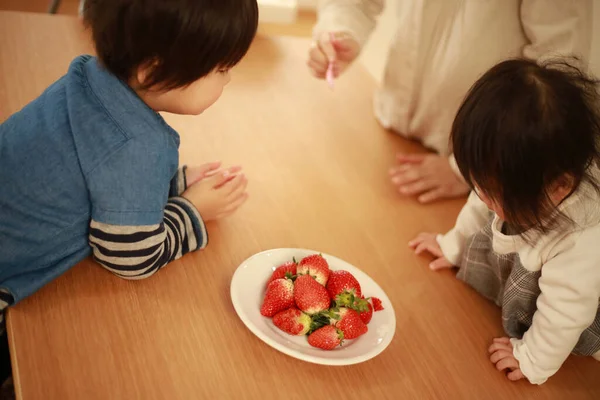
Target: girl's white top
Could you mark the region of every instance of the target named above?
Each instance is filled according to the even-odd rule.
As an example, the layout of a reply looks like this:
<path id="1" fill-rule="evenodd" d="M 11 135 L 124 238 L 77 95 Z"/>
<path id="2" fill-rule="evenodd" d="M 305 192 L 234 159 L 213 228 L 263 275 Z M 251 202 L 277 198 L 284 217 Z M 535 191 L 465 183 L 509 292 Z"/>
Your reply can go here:
<path id="1" fill-rule="evenodd" d="M 558 370 L 574 348 L 584 330 L 592 324 L 599 310 L 600 292 L 600 197 L 589 185 L 584 184 L 558 208 L 574 221 L 573 225 L 544 234 L 536 232 L 527 232 L 528 240 L 521 236 L 507 236 L 502 233 L 502 222 L 496 214 L 492 227 L 494 252 L 501 254 L 517 253 L 524 268 L 530 271 L 542 271 L 538 282 L 541 292 L 536 303 L 537 307 L 532 324 L 521 340 L 513 339 L 514 355 L 520 363 L 521 370 L 531 383 L 540 384 L 544 382 Z M 444 235 L 438 236 L 438 242 L 446 258 L 455 265 L 459 266 L 468 239 L 482 228 L 489 219 L 490 211 L 473 191 L 458 217 L 455 227 Z M 600 359 L 600 353 L 593 357 Z"/>

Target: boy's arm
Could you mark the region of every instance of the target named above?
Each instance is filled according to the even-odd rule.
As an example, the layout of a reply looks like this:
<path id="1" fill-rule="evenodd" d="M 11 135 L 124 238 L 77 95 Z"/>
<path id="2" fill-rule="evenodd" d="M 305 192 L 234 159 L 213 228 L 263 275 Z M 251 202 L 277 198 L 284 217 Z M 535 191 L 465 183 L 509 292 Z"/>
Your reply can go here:
<path id="1" fill-rule="evenodd" d="M 468 198 L 467 202 L 460 212 L 455 225 L 449 232 L 444 235 L 439 235 L 437 240 L 444 255 L 451 264 L 458 266 L 461 260 L 466 243 L 469 238 L 483 228 L 491 216 L 491 212 L 473 191 L 472 191 Z"/>
<path id="2" fill-rule="evenodd" d="M 169 199 L 165 208 L 163 221 L 159 224 L 140 226 L 106 224 L 92 220 L 90 227 L 89 242 L 92 248 L 95 260 L 102 266 L 118 276 L 127 279 L 142 279 L 151 276 L 168 263 L 180 257 L 189 252 L 204 248 L 208 242 L 208 236 L 203 220 L 192 204 L 182 197 L 174 197 Z"/>
<path id="3" fill-rule="evenodd" d="M 319 2 L 318 15 L 318 22 L 314 29 L 314 33 L 315 37 L 319 37 L 323 32 L 345 32 L 351 35 L 362 47 L 375 27 L 377 17 L 382 11 L 385 4 L 385 0 L 322 0 Z"/>
<path id="4" fill-rule="evenodd" d="M 144 138 L 133 138 L 126 141 L 105 160 L 86 175 L 91 207 L 89 241 L 95 259 L 103 266 L 123 278 L 138 279 L 150 276 L 169 262 L 188 252 L 204 247 L 208 240 L 204 223 L 195 207 L 187 200 L 181 197 L 169 197 L 172 186 L 178 191 L 182 185 L 176 180 L 174 185 L 172 165 L 178 161 L 171 150 L 164 149 L 161 141 Z M 178 179 L 183 169 L 175 175 Z"/>
<path id="5" fill-rule="evenodd" d="M 532 324 L 521 340 L 511 339 L 514 357 L 518 360 L 521 371 L 532 384 L 542 384 L 559 369 L 576 345 L 582 334 L 594 321 L 599 309 L 600 287 L 600 255 L 597 240 L 600 234 L 600 228 L 598 227 L 563 241 L 570 242 L 572 247 L 562 252 L 543 265 L 539 282 L 541 293 L 536 301 L 537 309 L 534 315 Z"/>
<path id="6" fill-rule="evenodd" d="M 186 174 L 187 166 L 185 165 L 180 167 L 175 175 L 171 180 L 170 184 L 169 197 L 173 197 L 180 196 L 187 189 L 187 185 Z"/>
<path id="7" fill-rule="evenodd" d="M 523 55 L 529 59 L 541 60 L 563 56 L 576 56 L 581 57 L 581 67 L 587 67 L 590 57 L 593 32 L 593 0 L 523 0 L 521 7 L 521 20 L 524 32 L 531 43 L 523 47 Z"/>

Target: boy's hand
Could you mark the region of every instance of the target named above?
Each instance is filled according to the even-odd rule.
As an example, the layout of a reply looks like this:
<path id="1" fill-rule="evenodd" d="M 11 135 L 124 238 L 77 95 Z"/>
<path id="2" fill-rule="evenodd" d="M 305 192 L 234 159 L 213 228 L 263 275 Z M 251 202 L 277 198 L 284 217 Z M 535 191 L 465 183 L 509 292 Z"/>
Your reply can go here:
<path id="1" fill-rule="evenodd" d="M 436 239 L 437 234 L 427 233 L 421 233 L 416 238 L 409 242 L 409 247 L 413 249 L 417 255 L 419 255 L 426 251 L 430 253 L 435 257 L 438 257 L 428 266 L 433 270 L 437 270 L 445 268 L 452 268 L 453 266 L 444 256 L 442 251 Z"/>
<path id="2" fill-rule="evenodd" d="M 187 186 L 189 187 L 198 182 L 206 177 L 213 175 L 219 172 L 221 166 L 221 162 L 212 162 L 204 164 L 197 166 L 188 166 L 185 173 Z M 231 175 L 232 179 L 237 173 L 241 171 L 241 167 L 235 166 L 227 169 Z"/>
<path id="3" fill-rule="evenodd" d="M 508 337 L 494 339 L 492 344 L 489 349 L 490 356 L 490 360 L 496 367 L 500 371 L 508 370 L 510 371 L 507 375 L 508 379 L 512 381 L 516 381 L 524 378 L 524 375 L 520 369 L 518 360 L 513 356 L 513 347 Z"/>
<path id="4" fill-rule="evenodd" d="M 411 196 L 416 195 L 420 203 L 428 203 L 445 198 L 451 198 L 466 195 L 470 190 L 469 186 L 458 177 L 452 169 L 448 158 L 433 154 L 405 154 L 399 153 L 397 157 L 399 165 L 391 168 L 389 172 L 392 182 L 401 194 Z"/>
<path id="5" fill-rule="evenodd" d="M 246 200 L 248 196 L 246 191 L 247 183 L 247 179 L 243 173 L 237 174 L 232 174 L 229 169 L 212 174 L 189 187 L 181 196 L 185 198 L 193 204 L 205 221 L 209 221 L 223 218 L 228 216 L 238 209 Z M 239 171 L 241 168 L 233 167 Z"/>
<path id="6" fill-rule="evenodd" d="M 333 70 L 334 78 L 337 78 L 356 58 L 360 51 L 360 46 L 357 41 L 348 34 L 339 32 L 335 33 L 325 32 L 319 38 L 311 47 L 309 53 L 309 59 L 307 64 L 313 75 L 320 79 L 325 79 L 329 63 L 333 63 Z"/>

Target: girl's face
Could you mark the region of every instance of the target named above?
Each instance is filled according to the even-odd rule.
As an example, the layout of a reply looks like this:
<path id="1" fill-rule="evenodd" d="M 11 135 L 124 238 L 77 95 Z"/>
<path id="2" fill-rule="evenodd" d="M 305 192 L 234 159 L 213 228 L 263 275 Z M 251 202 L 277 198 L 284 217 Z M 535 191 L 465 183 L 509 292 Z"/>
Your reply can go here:
<path id="1" fill-rule="evenodd" d="M 498 216 L 501 220 L 505 221 L 505 216 L 504 212 L 502 208 L 496 200 L 491 199 L 487 196 L 480 190 L 478 186 L 475 185 L 474 190 L 477 196 L 485 203 L 488 208 L 498 215 Z"/>
<path id="2" fill-rule="evenodd" d="M 558 207 L 563 200 L 573 191 L 574 185 L 573 179 L 567 176 L 563 176 L 554 183 L 551 186 L 548 192 L 549 197 L 554 207 Z M 496 200 L 489 198 L 475 183 L 474 190 L 478 197 L 485 203 L 488 208 L 496 214 L 502 221 L 506 221 L 505 213 L 500 203 Z"/>

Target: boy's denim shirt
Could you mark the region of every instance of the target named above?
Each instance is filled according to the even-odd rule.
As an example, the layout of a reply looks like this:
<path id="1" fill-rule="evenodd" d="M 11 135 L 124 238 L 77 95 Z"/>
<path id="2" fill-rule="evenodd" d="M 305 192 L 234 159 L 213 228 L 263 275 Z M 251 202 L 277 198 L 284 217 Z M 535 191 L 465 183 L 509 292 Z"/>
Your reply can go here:
<path id="1" fill-rule="evenodd" d="M 90 219 L 107 224 L 135 226 L 160 224 L 168 197 L 170 180 L 177 173 L 179 135 L 166 124 L 162 117 L 147 106 L 128 86 L 104 69 L 96 58 L 82 55 L 73 61 L 67 73 L 40 96 L 0 125 L 0 287 L 9 290 L 16 302 L 30 295 L 89 255 L 88 235 Z"/>

